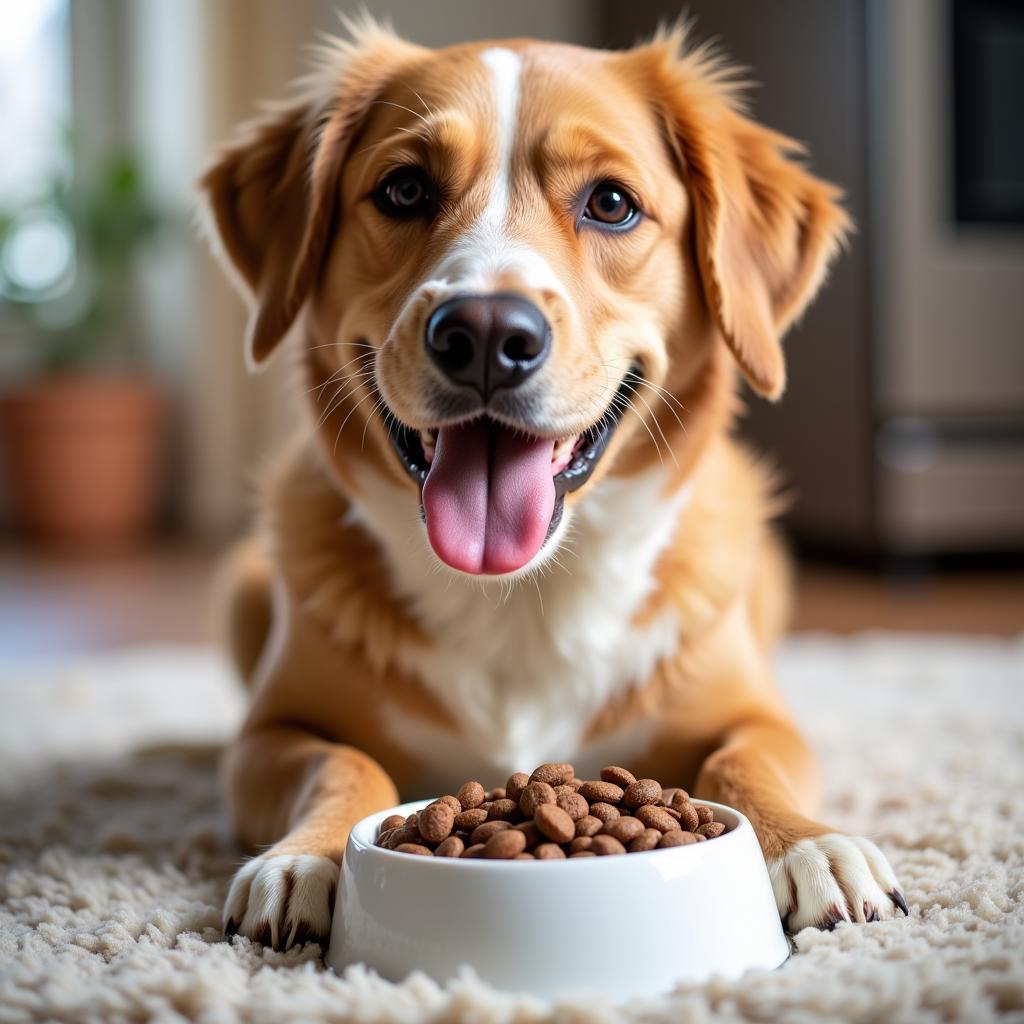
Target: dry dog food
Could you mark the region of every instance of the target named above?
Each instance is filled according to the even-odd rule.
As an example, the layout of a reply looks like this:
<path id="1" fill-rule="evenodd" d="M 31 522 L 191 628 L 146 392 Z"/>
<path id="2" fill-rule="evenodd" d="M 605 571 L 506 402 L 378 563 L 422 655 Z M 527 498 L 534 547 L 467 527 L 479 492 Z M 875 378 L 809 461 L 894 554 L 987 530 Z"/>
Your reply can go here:
<path id="1" fill-rule="evenodd" d="M 622 767 L 610 766 L 601 771 L 599 780 L 577 780 L 572 764 L 547 762 L 530 774 L 515 772 L 503 788 L 487 790 L 477 781 L 466 782 L 455 795 L 446 795 L 408 817 L 392 814 L 381 823 L 376 845 L 412 855 L 463 858 L 550 860 L 642 852 L 706 841 L 727 832 L 725 824 L 714 820 L 712 808 L 691 801 L 685 789 L 664 787 L 654 779 L 639 779 Z"/>

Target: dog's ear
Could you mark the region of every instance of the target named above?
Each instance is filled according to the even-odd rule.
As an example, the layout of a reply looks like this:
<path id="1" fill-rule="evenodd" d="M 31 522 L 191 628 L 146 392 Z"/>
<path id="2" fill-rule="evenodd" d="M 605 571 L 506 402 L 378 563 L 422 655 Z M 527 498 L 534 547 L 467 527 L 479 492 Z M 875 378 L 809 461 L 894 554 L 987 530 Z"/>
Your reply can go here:
<path id="1" fill-rule="evenodd" d="M 222 256 L 250 301 L 251 310 L 246 339 L 247 360 L 252 368 L 262 364 L 286 334 L 316 281 L 337 216 L 338 176 L 352 138 L 370 106 L 396 71 L 425 52 L 369 19 L 347 25 L 350 38 L 330 42 L 320 49 L 317 71 L 301 82 L 299 96 L 274 108 L 242 129 L 237 139 L 222 149 L 198 182 L 211 214 L 212 228 Z"/>
<path id="2" fill-rule="evenodd" d="M 737 85 L 728 68 L 705 48 L 682 55 L 684 31 L 678 29 L 665 33 L 647 48 L 646 59 L 654 68 L 668 136 L 693 205 L 694 239 L 704 295 L 719 329 L 751 386 L 766 398 L 777 399 L 785 388 L 785 368 L 780 338 L 806 307 L 821 285 L 829 265 L 852 227 L 849 217 L 839 204 L 841 190 L 811 175 L 798 160 L 803 151 L 795 141 L 755 123 L 741 114 Z"/>

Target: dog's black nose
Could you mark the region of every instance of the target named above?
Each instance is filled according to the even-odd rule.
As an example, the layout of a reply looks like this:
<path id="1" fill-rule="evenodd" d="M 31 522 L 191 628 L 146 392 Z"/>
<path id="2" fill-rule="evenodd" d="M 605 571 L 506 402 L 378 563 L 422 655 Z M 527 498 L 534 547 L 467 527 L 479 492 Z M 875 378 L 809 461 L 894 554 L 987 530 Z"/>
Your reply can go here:
<path id="1" fill-rule="evenodd" d="M 456 383 L 474 387 L 485 400 L 498 389 L 516 387 L 542 365 L 550 350 L 550 327 L 542 312 L 531 302 L 513 294 L 459 296 L 444 302 L 431 315 L 426 326 L 425 343 L 430 356 L 449 379 Z"/>

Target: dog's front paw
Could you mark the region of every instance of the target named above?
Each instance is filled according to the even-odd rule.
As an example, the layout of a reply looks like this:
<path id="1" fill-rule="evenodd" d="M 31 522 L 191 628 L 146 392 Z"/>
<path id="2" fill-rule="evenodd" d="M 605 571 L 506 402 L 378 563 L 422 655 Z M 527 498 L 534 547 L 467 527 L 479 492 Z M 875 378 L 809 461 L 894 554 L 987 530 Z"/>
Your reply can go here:
<path id="1" fill-rule="evenodd" d="M 841 921 L 864 922 L 891 918 L 898 907 L 906 916 L 908 907 L 887 859 L 875 844 L 866 838 L 831 833 L 798 841 L 781 857 L 768 865 L 779 912 L 788 930 L 795 933 L 808 925 L 831 929 Z"/>
<path id="2" fill-rule="evenodd" d="M 238 933 L 279 950 L 310 940 L 324 943 L 330 933 L 333 905 L 339 870 L 338 865 L 330 858 L 314 855 L 276 854 L 268 852 L 249 861 L 239 869 L 232 882 L 224 908 L 224 928 L 227 935 Z"/>

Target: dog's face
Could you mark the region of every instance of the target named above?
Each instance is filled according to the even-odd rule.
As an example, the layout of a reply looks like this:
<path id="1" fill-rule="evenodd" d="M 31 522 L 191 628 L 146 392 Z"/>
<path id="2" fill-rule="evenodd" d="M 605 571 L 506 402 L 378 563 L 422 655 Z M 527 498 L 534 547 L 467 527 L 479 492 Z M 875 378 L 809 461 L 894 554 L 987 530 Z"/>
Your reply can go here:
<path id="1" fill-rule="evenodd" d="M 560 526 L 600 475 L 618 470 L 630 445 L 662 459 L 685 431 L 683 404 L 724 339 L 755 388 L 774 397 L 783 387 L 779 334 L 813 294 L 846 223 L 830 189 L 784 158 L 788 143 L 738 115 L 719 71 L 702 58 L 678 58 L 678 38 L 617 54 L 520 41 L 426 52 L 370 27 L 335 55 L 334 78 L 320 95 L 276 116 L 224 156 L 204 179 L 228 255 L 256 298 L 249 348 L 255 361 L 263 359 L 307 302 L 307 351 L 318 418 L 337 446 L 346 429 L 361 442 L 346 455 L 376 460 L 379 470 L 405 476 L 418 493 L 431 546 L 442 563 L 468 574 L 504 575 L 530 569 L 557 545 Z M 381 443 L 361 453 L 368 431 Z"/>

